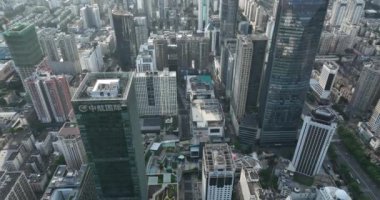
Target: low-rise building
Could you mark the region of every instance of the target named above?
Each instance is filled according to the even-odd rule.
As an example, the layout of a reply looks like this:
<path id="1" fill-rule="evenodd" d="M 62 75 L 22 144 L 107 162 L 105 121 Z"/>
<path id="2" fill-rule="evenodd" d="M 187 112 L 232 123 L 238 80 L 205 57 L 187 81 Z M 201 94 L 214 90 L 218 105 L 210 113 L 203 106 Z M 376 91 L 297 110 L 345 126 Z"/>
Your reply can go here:
<path id="1" fill-rule="evenodd" d="M 209 141 L 221 141 L 224 137 L 224 128 L 225 122 L 224 113 L 222 109 L 221 105 L 217 99 L 194 99 L 191 104 L 190 127 L 192 133 L 194 137 L 203 136 L 208 137 Z"/>
<path id="2" fill-rule="evenodd" d="M 82 165 L 79 171 L 69 170 L 66 165 L 61 165 L 57 167 L 57 168 L 46 190 L 41 199 L 41 200 L 60 199 L 60 196 L 68 196 L 64 199 L 77 200 L 92 200 L 97 199 L 94 180 L 91 168 L 87 165 Z"/>

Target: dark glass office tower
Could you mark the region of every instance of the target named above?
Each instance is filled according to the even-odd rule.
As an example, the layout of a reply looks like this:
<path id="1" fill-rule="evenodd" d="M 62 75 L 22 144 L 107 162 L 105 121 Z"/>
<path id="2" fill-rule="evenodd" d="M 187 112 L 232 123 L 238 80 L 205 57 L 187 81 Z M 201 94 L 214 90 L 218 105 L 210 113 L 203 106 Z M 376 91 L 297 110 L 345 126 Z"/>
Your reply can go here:
<path id="1" fill-rule="evenodd" d="M 219 15 L 220 19 L 220 39 L 219 43 L 220 47 L 222 45 L 222 41 L 227 38 L 233 38 L 237 37 L 235 35 L 237 27 L 237 18 L 238 4 L 238 0 L 221 0 L 220 3 L 220 11 Z"/>
<path id="2" fill-rule="evenodd" d="M 95 177 L 97 188 L 102 199 L 116 199 L 143 200 L 147 199 L 146 189 L 147 185 L 146 181 L 143 149 L 142 144 L 142 138 L 140 132 L 133 80 L 133 72 L 126 72 L 124 73 L 88 73 L 73 96 L 72 101 L 82 139 L 84 143 L 90 166 L 94 168 Z"/>
<path id="3" fill-rule="evenodd" d="M 112 17 L 115 35 L 116 43 L 116 50 L 119 57 L 119 63 L 123 71 L 129 71 L 135 68 L 134 64 L 137 54 L 138 48 L 136 43 L 136 39 L 134 23 L 134 16 L 130 12 L 119 10 L 114 10 L 112 13 Z"/>
<path id="4" fill-rule="evenodd" d="M 281 0 L 274 7 L 275 17 L 269 54 L 260 101 L 260 121 L 261 129 L 260 142 L 262 145 L 271 144 L 279 144 L 294 143 L 296 140 L 296 134 L 301 122 L 300 118 L 306 93 L 309 87 L 309 81 L 317 50 L 327 8 L 328 0 Z"/>

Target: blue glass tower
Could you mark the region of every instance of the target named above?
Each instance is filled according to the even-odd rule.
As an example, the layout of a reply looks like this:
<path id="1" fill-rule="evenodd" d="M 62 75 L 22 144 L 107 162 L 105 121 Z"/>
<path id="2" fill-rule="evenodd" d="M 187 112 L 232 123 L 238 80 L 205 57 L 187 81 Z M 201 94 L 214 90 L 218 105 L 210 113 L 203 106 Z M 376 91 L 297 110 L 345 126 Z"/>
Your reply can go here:
<path id="1" fill-rule="evenodd" d="M 263 82 L 260 99 L 260 108 L 259 112 L 261 129 L 260 140 L 260 145 L 295 143 L 297 131 L 301 124 L 300 116 L 301 115 L 306 93 L 309 87 L 309 81 L 317 50 L 327 8 L 328 0 L 279 0 L 274 3 L 274 18 L 268 60 Z"/>

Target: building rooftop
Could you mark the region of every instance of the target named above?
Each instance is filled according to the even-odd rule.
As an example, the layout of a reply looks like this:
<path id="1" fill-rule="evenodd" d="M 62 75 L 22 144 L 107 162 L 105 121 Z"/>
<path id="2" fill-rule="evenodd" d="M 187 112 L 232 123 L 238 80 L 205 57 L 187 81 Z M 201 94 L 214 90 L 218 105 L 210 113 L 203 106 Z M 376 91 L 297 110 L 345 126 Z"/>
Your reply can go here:
<path id="1" fill-rule="evenodd" d="M 22 174 L 22 172 L 8 172 L 0 171 L 0 199 L 5 199 L 14 186 L 14 185 Z"/>
<path id="2" fill-rule="evenodd" d="M 333 70 L 334 71 L 339 69 L 339 66 L 336 62 L 332 61 L 333 62 L 328 62 L 324 63 L 324 67 L 325 65 L 329 70 Z"/>
<path id="3" fill-rule="evenodd" d="M 176 72 L 174 71 L 169 71 L 167 68 L 162 71 L 153 71 L 155 72 L 150 71 L 144 72 L 140 72 L 135 74 L 135 77 L 155 77 L 155 76 L 159 77 L 163 77 L 167 76 L 172 77 L 176 77 Z"/>
<path id="4" fill-rule="evenodd" d="M 128 96 L 129 90 L 131 85 L 132 79 L 134 72 L 100 72 L 98 73 L 87 73 L 85 77 L 81 83 L 73 96 L 72 101 L 83 101 L 106 100 L 125 100 Z"/>
<path id="5" fill-rule="evenodd" d="M 207 75 L 201 75 L 197 76 L 187 76 L 187 91 L 196 91 L 201 90 L 206 91 L 213 90 L 213 86 L 211 77 Z"/>
<path id="6" fill-rule="evenodd" d="M 66 189 L 64 188 L 79 189 L 81 186 L 83 181 L 84 181 L 86 173 L 87 173 L 88 167 L 87 165 L 82 165 L 79 171 L 77 171 L 69 170 L 66 165 L 59 165 L 53 175 L 48 186 L 45 191 L 45 192 L 42 197 L 41 200 L 50 200 L 50 198 L 54 193 L 56 189 Z"/>
<path id="7" fill-rule="evenodd" d="M 210 125 L 210 122 L 224 122 L 224 114 L 221 106 L 218 100 L 219 99 L 196 99 L 192 101 L 191 108 L 192 122 L 197 122 L 197 126 L 204 126 L 205 127 Z"/>
<path id="8" fill-rule="evenodd" d="M 235 169 L 234 162 L 232 158 L 231 150 L 228 144 L 222 143 L 220 144 L 206 144 L 203 150 L 204 152 L 204 157 L 203 164 L 207 165 L 205 166 L 207 171 L 234 171 Z"/>
<path id="9" fill-rule="evenodd" d="M 58 136 L 60 136 L 66 139 L 74 138 L 80 136 L 80 132 L 77 124 L 76 123 L 72 123 L 68 122 L 69 123 L 65 123 L 61 128 L 58 133 Z"/>
<path id="10" fill-rule="evenodd" d="M 319 123 L 326 124 L 331 124 L 336 118 L 335 114 L 334 114 L 330 108 L 326 107 L 319 107 L 317 108 L 311 112 L 311 116 L 313 121 L 315 121 Z"/>

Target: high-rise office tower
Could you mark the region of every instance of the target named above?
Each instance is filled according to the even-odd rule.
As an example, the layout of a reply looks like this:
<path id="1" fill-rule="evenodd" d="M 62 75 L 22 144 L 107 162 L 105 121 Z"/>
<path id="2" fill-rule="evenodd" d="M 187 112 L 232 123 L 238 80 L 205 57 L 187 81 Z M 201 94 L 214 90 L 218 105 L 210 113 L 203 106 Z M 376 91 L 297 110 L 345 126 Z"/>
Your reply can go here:
<path id="1" fill-rule="evenodd" d="M 239 121 L 244 115 L 246 113 L 256 109 L 257 106 L 261 80 L 261 76 L 264 65 L 266 44 L 267 44 L 267 40 L 266 36 L 262 35 L 238 35 L 237 44 L 237 49 L 235 65 L 234 72 L 234 77 L 232 83 L 232 87 L 231 110 L 234 121 Z"/>
<path id="2" fill-rule="evenodd" d="M 296 141 L 296 137 L 306 93 L 309 87 L 309 83 L 310 77 L 318 47 L 319 41 L 328 4 L 328 0 L 305 0 L 301 1 L 295 0 L 282 0 L 274 2 L 275 20 L 272 28 L 269 29 L 268 36 L 270 40 L 269 45 L 269 54 L 265 73 L 260 95 L 260 110 L 259 114 L 261 130 L 260 141 L 261 144 L 276 144 L 293 143 Z"/>
<path id="3" fill-rule="evenodd" d="M 350 0 L 349 5 L 348 3 L 348 8 L 346 17 L 346 21 L 350 24 L 351 24 L 355 25 L 359 23 L 360 19 L 362 18 L 364 14 L 365 2 L 364 0 Z"/>
<path id="4" fill-rule="evenodd" d="M 318 81 L 314 81 L 310 83 L 313 90 L 318 96 L 321 100 L 322 99 L 328 100 L 336 78 L 337 74 L 339 70 L 339 66 L 337 63 L 333 62 L 327 62 L 323 64 L 320 76 Z"/>
<path id="5" fill-rule="evenodd" d="M 167 58 L 168 52 L 168 41 L 164 38 L 156 38 L 158 39 L 154 39 L 153 43 L 154 43 L 155 54 L 156 60 L 156 68 L 159 70 L 163 70 L 166 66 L 167 68 L 167 64 L 168 56 Z"/>
<path id="6" fill-rule="evenodd" d="M 27 88 L 31 97 L 37 116 L 40 121 L 44 123 L 49 123 L 53 121 L 58 122 L 65 122 L 69 117 L 69 116 L 72 111 L 72 107 L 70 101 L 71 97 L 69 89 L 69 85 L 64 75 L 60 75 L 56 76 L 51 74 L 51 69 L 47 63 L 47 59 L 44 59 L 37 67 L 36 73 L 28 78 L 24 80 Z"/>
<path id="7" fill-rule="evenodd" d="M 237 41 L 238 40 L 234 39 L 223 40 L 221 51 L 221 60 L 220 62 L 222 74 L 221 75 L 222 82 L 225 88 L 226 97 L 229 99 L 231 96 L 232 84 L 234 67 L 236 54 L 236 49 Z"/>
<path id="8" fill-rule="evenodd" d="M 237 27 L 237 18 L 238 4 L 238 0 L 221 0 L 220 10 L 219 14 L 220 20 L 220 39 L 219 44 L 222 44 L 222 40 L 226 38 L 234 38 L 235 36 L 236 31 Z"/>
<path id="9" fill-rule="evenodd" d="M 210 7 L 209 9 L 210 3 L 210 1 L 208 0 L 198 0 L 198 31 L 204 31 L 205 26 L 208 24 L 209 17 L 209 13 Z"/>
<path id="10" fill-rule="evenodd" d="M 136 73 L 134 78 L 136 95 L 138 110 L 140 116 L 172 116 L 177 115 L 177 83 L 176 72 L 169 72 L 167 68 L 163 71 L 147 72 Z"/>
<path id="11" fill-rule="evenodd" d="M 380 91 L 379 82 L 380 84 L 380 67 L 373 63 L 364 63 L 364 65 L 354 91 L 352 98 L 350 102 L 350 109 L 352 114 L 357 114 L 367 112 L 379 97 Z"/>
<path id="12" fill-rule="evenodd" d="M 373 111 L 370 119 L 368 123 L 369 126 L 374 133 L 376 133 L 376 135 L 380 135 L 380 99 L 379 99 Z"/>
<path id="13" fill-rule="evenodd" d="M 136 42 L 137 49 L 139 49 L 141 45 L 145 43 L 147 40 L 149 36 L 148 29 L 147 18 L 145 17 L 134 17 L 135 28 Z"/>
<path id="14" fill-rule="evenodd" d="M 99 29 L 101 26 L 101 22 L 99 8 L 97 4 L 93 4 L 91 5 L 87 5 L 81 8 L 80 10 L 80 14 L 82 21 L 83 19 L 84 27 L 87 28 L 94 28 Z"/>
<path id="15" fill-rule="evenodd" d="M 47 57 L 49 61 L 58 61 L 61 59 L 60 58 L 56 41 L 55 34 L 56 34 L 58 30 L 57 29 L 53 29 L 47 28 L 42 30 L 38 33 L 38 35 L 39 41 L 43 52 L 46 57 Z"/>
<path id="16" fill-rule="evenodd" d="M 3 36 L 9 49 L 17 71 L 22 79 L 23 80 L 32 75 L 35 70 L 35 65 L 39 64 L 43 58 L 43 53 L 40 46 L 37 35 L 34 25 L 20 24 L 4 32 Z"/>
<path id="17" fill-rule="evenodd" d="M 26 199 L 31 200 L 37 200 L 37 199 L 24 173 L 22 172 L 12 172 L 0 171 L 0 199 L 5 200 L 22 200 Z"/>
<path id="18" fill-rule="evenodd" d="M 79 129 L 77 125 L 78 124 L 66 122 L 61 128 L 58 133 L 58 144 L 60 148 L 65 159 L 66 163 L 68 167 L 69 168 L 73 170 L 78 170 L 82 167 L 80 166 L 87 163 L 87 158 L 82 139 L 81 138 Z"/>
<path id="19" fill-rule="evenodd" d="M 303 126 L 301 130 L 297 145 L 292 161 L 292 163 L 298 173 L 309 176 L 315 176 L 319 171 L 322 165 L 329 146 L 332 138 L 334 134 L 338 124 L 334 121 L 335 117 L 331 110 L 327 108 L 317 108 L 311 112 L 311 116 L 305 116 Z"/>
<path id="20" fill-rule="evenodd" d="M 137 54 L 137 50 L 135 30 L 133 14 L 126 11 L 114 10 L 112 13 L 113 24 L 114 28 L 116 43 L 116 47 L 119 58 L 120 65 L 123 71 L 128 71 L 135 68 L 134 64 Z"/>
<path id="21" fill-rule="evenodd" d="M 231 150 L 228 144 L 222 143 L 218 144 L 206 144 L 203 150 L 202 175 L 202 200 L 212 200 L 216 199 L 221 200 L 231 200 L 232 196 L 233 186 L 235 174 L 235 166 L 234 162 L 232 158 Z"/>
<path id="22" fill-rule="evenodd" d="M 78 124 L 87 155 L 89 164 L 94 167 L 95 178 L 97 182 L 97 188 L 102 199 L 120 199 L 147 200 L 147 195 L 145 169 L 143 156 L 144 156 L 138 116 L 137 105 L 133 80 L 134 72 L 111 73 L 87 73 L 74 95 L 72 101 Z"/>
<path id="23" fill-rule="evenodd" d="M 346 0 L 338 0 L 333 3 L 332 14 L 332 15 L 330 19 L 330 24 L 333 26 L 340 26 L 343 22 L 345 18 L 348 8 L 348 1 Z"/>

